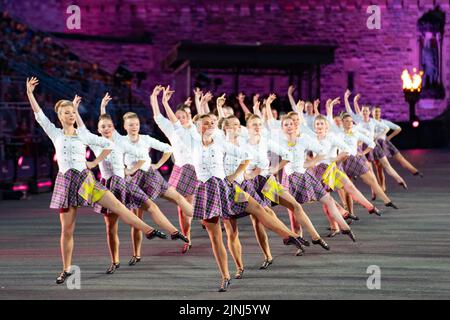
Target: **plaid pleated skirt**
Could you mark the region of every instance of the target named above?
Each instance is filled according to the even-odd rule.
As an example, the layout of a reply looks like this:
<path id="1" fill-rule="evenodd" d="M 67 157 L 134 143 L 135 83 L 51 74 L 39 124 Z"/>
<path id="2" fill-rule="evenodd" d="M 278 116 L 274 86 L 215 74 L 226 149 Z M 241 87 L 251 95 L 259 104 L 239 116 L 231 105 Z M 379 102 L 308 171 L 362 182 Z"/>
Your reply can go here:
<path id="1" fill-rule="evenodd" d="M 327 194 L 327 192 L 321 181 L 309 173 L 310 172 L 300 173 L 295 172 L 288 176 L 284 172 L 283 174 L 282 185 L 289 190 L 290 194 L 301 204 L 317 201 L 319 200 Z"/>
<path id="2" fill-rule="evenodd" d="M 170 186 L 174 187 L 182 196 L 186 196 L 193 195 L 197 186 L 198 182 L 194 166 L 190 164 L 187 164 L 181 167 L 175 165 L 168 182 Z"/>
<path id="3" fill-rule="evenodd" d="M 312 174 L 316 179 L 320 180 L 327 191 L 330 192 L 337 189 L 341 189 L 343 186 L 344 179 L 348 176 L 341 170 L 339 165 L 336 165 L 335 169 L 338 169 L 333 172 L 332 179 L 328 178 L 329 179 L 324 180 L 324 175 L 325 173 L 331 165 L 328 165 L 324 163 L 321 163 L 313 168 L 308 169 L 308 172 Z M 330 181 L 334 181 L 333 185 L 329 185 Z"/>
<path id="4" fill-rule="evenodd" d="M 244 180 L 240 185 L 243 190 L 244 191 L 248 193 L 257 203 L 264 207 L 269 207 L 271 203 L 270 201 L 257 191 L 254 181 L 254 180 L 258 178 L 256 177 L 252 180 Z M 262 186 L 261 189 L 262 191 Z"/>
<path id="5" fill-rule="evenodd" d="M 225 218 L 225 219 L 241 217 L 245 215 L 245 211 L 248 206 L 248 202 L 242 202 L 236 203 L 234 200 L 236 193 L 234 186 L 232 186 L 224 179 L 220 179 L 216 177 L 212 177 L 208 181 L 204 182 L 199 181 L 199 182 L 194 194 L 194 212 L 193 217 L 197 219 L 211 219 L 217 217 Z"/>
<path id="6" fill-rule="evenodd" d="M 71 207 L 90 207 L 94 204 L 88 202 L 80 196 L 79 191 L 89 174 L 93 174 L 90 170 L 86 169 L 81 172 L 74 169 L 70 169 L 64 173 L 58 172 L 56 179 L 51 201 L 50 208 L 55 209 L 64 209 L 60 211 L 66 211 Z M 108 189 L 98 182 L 95 182 L 95 188 L 99 190 L 106 190 Z"/>
<path id="7" fill-rule="evenodd" d="M 391 158 L 397 154 L 399 153 L 399 151 L 392 142 L 387 140 L 381 139 L 379 139 L 381 145 L 384 151 L 384 153 L 387 157 Z"/>
<path id="8" fill-rule="evenodd" d="M 168 190 L 169 186 L 167 182 L 157 170 L 150 168 L 148 171 L 138 170 L 134 176 L 130 177 L 128 181 L 129 181 L 137 185 L 144 193 L 148 195 L 148 196 L 152 201 L 160 197 Z"/>
<path id="9" fill-rule="evenodd" d="M 375 144 L 376 144 L 374 149 L 369 152 L 366 156 L 366 157 L 369 162 L 373 162 L 382 158 L 386 155 L 381 144 L 380 145 L 379 140 L 377 140 Z M 367 145 L 363 144 L 363 149 L 364 151 L 367 147 Z"/>
<path id="10" fill-rule="evenodd" d="M 267 199 L 267 198 L 262 192 L 269 178 L 269 177 L 258 175 L 252 181 L 253 186 L 258 196 L 264 201 L 261 205 L 270 207 L 272 204 L 271 200 Z"/>
<path id="11" fill-rule="evenodd" d="M 366 159 L 364 157 L 360 156 L 356 156 L 350 155 L 347 160 L 346 160 L 341 164 L 340 169 L 346 173 L 348 177 L 358 177 L 368 172 L 370 170 L 369 169 L 366 163 Z"/>
<path id="12" fill-rule="evenodd" d="M 101 183 L 110 190 L 117 199 L 129 209 L 134 209 L 141 208 L 143 205 L 149 198 L 136 184 L 131 182 L 127 182 L 124 178 L 115 175 L 106 180 L 102 179 Z M 111 211 L 96 204 L 94 207 L 96 212 L 104 214 L 110 214 Z"/>

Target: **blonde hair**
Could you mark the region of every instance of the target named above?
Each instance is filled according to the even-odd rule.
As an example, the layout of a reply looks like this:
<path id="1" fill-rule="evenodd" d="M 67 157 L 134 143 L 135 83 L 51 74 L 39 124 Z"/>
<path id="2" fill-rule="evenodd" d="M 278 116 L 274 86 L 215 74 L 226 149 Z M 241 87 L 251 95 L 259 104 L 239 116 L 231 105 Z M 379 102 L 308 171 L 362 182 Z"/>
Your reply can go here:
<path id="1" fill-rule="evenodd" d="M 289 117 L 295 116 L 299 116 L 299 114 L 297 112 L 293 111 L 290 112 L 286 115 Z"/>
<path id="2" fill-rule="evenodd" d="M 239 121 L 239 120 L 236 116 L 232 115 L 228 116 L 230 117 L 224 118 L 223 117 L 222 127 L 219 128 L 223 130 L 225 125 L 228 125 L 229 121 L 234 119 Z"/>
<path id="3" fill-rule="evenodd" d="M 138 115 L 136 113 L 132 112 L 128 112 L 123 115 L 123 121 L 125 121 L 129 119 L 139 119 Z"/>
<path id="4" fill-rule="evenodd" d="M 286 120 L 293 120 L 291 116 L 288 114 L 289 115 L 285 115 L 281 116 L 281 124 L 283 125 Z"/>
<path id="5" fill-rule="evenodd" d="M 69 107 L 67 106 L 74 107 L 73 102 L 68 100 L 59 100 L 55 105 L 54 109 L 56 113 L 58 113 L 60 108 L 65 107 Z"/>
<path id="6" fill-rule="evenodd" d="M 248 126 L 251 121 L 254 120 L 261 120 L 261 117 L 257 115 L 250 113 L 249 112 L 246 116 L 246 126 Z"/>

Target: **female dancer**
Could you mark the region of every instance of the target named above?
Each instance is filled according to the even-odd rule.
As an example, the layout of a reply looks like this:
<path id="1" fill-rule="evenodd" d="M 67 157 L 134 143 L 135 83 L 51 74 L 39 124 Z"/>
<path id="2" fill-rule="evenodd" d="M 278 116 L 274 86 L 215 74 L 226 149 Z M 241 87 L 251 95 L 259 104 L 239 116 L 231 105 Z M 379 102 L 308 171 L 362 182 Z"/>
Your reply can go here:
<path id="1" fill-rule="evenodd" d="M 261 199 L 267 198 L 262 191 L 267 195 L 268 193 L 274 195 L 273 201 L 287 208 L 290 212 L 292 230 L 302 236 L 302 226 L 306 228 L 312 239 L 312 243 L 320 245 L 326 250 L 330 249 L 327 243 L 321 239 L 309 218 L 304 211 L 302 207 L 289 192 L 274 181 L 273 176 L 283 169 L 290 160 L 289 152 L 281 146 L 268 137 L 264 138 L 262 137 L 263 126 L 261 118 L 255 115 L 251 115 L 247 121 L 247 127 L 249 135 L 247 142 L 246 147 L 252 154 L 252 158 L 246 172 L 246 179 L 252 182 L 252 187 Z M 281 161 L 272 169 L 270 169 L 270 162 L 268 156 L 268 151 L 281 156 Z M 300 250 L 297 254 L 301 254 Z M 271 188 L 268 186 L 272 184 Z"/>
<path id="2" fill-rule="evenodd" d="M 172 173 L 169 180 L 169 184 L 191 204 L 193 203 L 193 197 L 197 183 L 197 179 L 194 166 L 193 167 L 191 158 L 192 150 L 192 139 L 189 130 L 196 130 L 195 126 L 190 122 L 187 114 L 184 109 L 178 109 L 175 114 L 169 105 L 169 101 L 174 91 L 170 91 L 169 87 L 156 86 L 150 98 L 150 103 L 152 107 L 155 122 L 166 136 L 169 140 L 173 148 L 175 161 Z M 184 245 L 182 252 L 183 254 L 187 253 L 192 247 L 191 236 L 191 224 L 192 218 L 184 215 L 181 208 L 178 207 L 179 222 L 182 231 L 190 241 Z M 169 119 L 165 118 L 160 112 L 158 101 L 158 94 L 163 90 L 163 105 Z"/>
<path id="3" fill-rule="evenodd" d="M 325 157 L 313 171 L 316 178 L 322 181 L 329 190 L 334 190 L 343 189 L 356 201 L 368 210 L 369 214 L 375 214 L 380 215 L 380 211 L 364 197 L 360 191 L 356 188 L 347 175 L 338 169 L 336 163 L 339 163 L 348 156 L 348 147 L 342 140 L 335 136 L 328 134 L 329 130 L 328 122 L 325 117 L 320 115 L 316 117 L 314 124 L 317 142 L 322 146 L 323 153 Z M 327 103 L 331 103 L 330 99 Z M 337 151 L 339 148 L 339 154 Z"/>
<path id="4" fill-rule="evenodd" d="M 401 127 L 390 121 L 381 118 L 381 107 L 377 106 L 372 109 L 373 120 L 377 123 L 376 132 L 375 133 L 378 137 L 377 143 L 381 146 L 383 150 L 385 155 L 389 158 L 394 158 L 400 165 L 411 173 L 415 176 L 423 177 L 422 173 L 407 160 L 392 143 L 390 140 L 401 132 Z M 386 189 L 385 180 L 383 167 L 381 166 L 379 162 L 375 162 L 377 170 L 377 174 L 379 182 L 384 191 Z M 387 138 L 387 132 L 383 129 L 386 128 L 393 131 Z"/>
<path id="5" fill-rule="evenodd" d="M 291 156 L 291 162 L 286 165 L 282 180 L 282 184 L 289 190 L 291 195 L 301 204 L 307 203 L 313 201 L 320 201 L 326 208 L 336 222 L 340 229 L 342 234 L 348 235 L 355 242 L 354 234 L 339 212 L 334 200 L 317 179 L 305 170 L 305 154 L 306 150 L 314 152 L 319 155 L 322 153 L 322 147 L 313 139 L 307 135 L 300 135 L 292 119 L 288 116 L 284 116 L 282 120 L 282 129 L 283 133 L 277 137 L 279 143 L 283 146 L 287 148 Z M 275 95 L 270 95 L 266 103 L 269 120 L 271 115 L 270 108 L 271 104 L 276 97 Z M 273 131 L 274 135 L 278 131 Z"/>
<path id="6" fill-rule="evenodd" d="M 196 133 L 193 157 L 194 164 L 199 182 L 194 197 L 194 218 L 203 220 L 210 238 L 214 254 L 222 276 L 222 280 L 219 292 L 225 292 L 230 283 L 230 278 L 226 250 L 223 243 L 219 218 L 228 219 L 246 213 L 253 215 L 265 226 L 283 237 L 285 245 L 295 244 L 300 250 L 305 241 L 267 213 L 262 206 L 246 193 L 241 193 L 232 187 L 232 183 L 240 173 L 244 171 L 248 161 L 243 161 L 233 175 L 226 177 L 223 165 L 223 158 L 226 153 L 234 155 L 243 159 L 249 159 L 247 153 L 241 149 L 224 141 L 217 141 L 213 138 L 214 128 L 210 115 L 201 115 L 200 120 L 200 134 Z M 239 200 L 240 196 L 244 196 L 244 200 Z"/>
<path id="7" fill-rule="evenodd" d="M 106 158 L 113 148 L 113 143 L 103 138 L 90 134 L 83 125 L 76 130 L 74 126 L 78 113 L 78 107 L 80 100 L 77 96 L 74 102 L 63 100 L 57 101 L 55 109 L 63 129 L 56 128 L 45 115 L 34 97 L 33 92 L 39 81 L 34 77 L 27 80 L 27 95 L 37 121 L 54 144 L 58 161 L 59 170 L 56 180 L 50 208 L 60 209 L 61 233 L 61 251 L 63 263 L 63 270 L 56 280 L 56 284 L 62 284 L 71 275 L 70 271 L 74 244 L 73 233 L 74 235 L 77 208 L 83 206 L 90 206 L 95 203 L 115 212 L 124 222 L 145 233 L 148 239 L 164 236 L 161 232 L 150 227 L 132 213 L 103 186 L 95 180 L 90 170 Z M 85 162 L 86 146 L 98 146 L 104 150 L 93 162 Z"/>
<path id="8" fill-rule="evenodd" d="M 128 143 L 116 133 L 113 122 L 110 116 L 106 114 L 101 114 L 98 125 L 98 131 L 104 138 L 113 142 L 114 146 L 112 151 L 105 160 L 101 162 L 99 166 L 102 177 L 102 183 L 113 193 L 115 197 L 129 209 L 139 209 L 149 212 L 153 220 L 156 224 L 169 232 L 172 240 L 180 239 L 186 242 L 190 241 L 176 229 L 164 215 L 157 206 L 136 184 L 125 180 L 125 175 L 131 176 L 139 170 L 145 162 L 146 156 L 142 151 L 137 149 Z M 118 227 L 118 216 L 112 211 L 97 205 L 95 205 L 96 212 L 103 213 L 105 217 L 107 236 L 112 262 L 106 273 L 113 274 L 120 266 Z M 132 168 L 125 168 L 123 157 L 128 154 L 139 159 Z M 106 105 L 111 100 L 107 93 L 102 100 L 102 109 L 106 109 Z M 94 146 L 92 149 L 96 155 L 100 154 L 101 149 Z M 78 127 L 83 127 L 82 119 L 79 116 Z"/>
<path id="9" fill-rule="evenodd" d="M 353 112 L 348 101 L 348 97 L 350 93 L 347 89 L 345 96 L 345 103 L 347 111 L 350 115 L 354 116 L 355 122 L 370 133 L 369 138 L 375 142 L 375 146 L 372 151 L 367 154 L 367 158 L 368 162 L 378 161 L 385 170 L 391 176 L 396 180 L 398 184 L 407 189 L 407 185 L 403 179 L 395 170 L 390 164 L 386 156 L 382 147 L 376 142 L 379 137 L 375 136 L 375 132 L 377 124 L 371 117 L 371 112 L 369 106 L 363 106 L 360 111 L 358 100 L 359 101 L 360 96 L 359 94 L 355 97 L 354 102 L 354 106 L 357 114 L 353 113 Z M 386 126 L 382 126 L 382 130 L 386 130 Z M 372 168 L 371 163 L 368 163 L 368 166 Z M 363 144 L 363 149 L 368 146 Z"/>
<path id="10" fill-rule="evenodd" d="M 140 122 L 136 113 L 128 112 L 123 116 L 124 122 L 124 127 L 127 132 L 127 136 L 122 138 L 128 143 L 134 146 L 143 152 L 146 156 L 145 163 L 129 180 L 139 186 L 149 197 L 153 201 L 158 198 L 161 197 L 174 203 L 181 207 L 184 214 L 188 216 L 192 216 L 193 208 L 191 204 L 187 202 L 185 198 L 177 192 L 174 188 L 169 186 L 168 184 L 157 170 L 170 158 L 172 151 L 172 147 L 153 138 L 147 135 L 139 135 L 140 126 Z M 141 257 L 142 233 L 138 230 L 132 228 L 131 232 L 133 244 L 133 255 L 128 265 L 133 265 L 140 261 Z M 150 149 L 155 149 L 165 153 L 157 164 L 152 164 L 152 161 L 148 153 Z M 127 153 L 124 158 L 126 167 L 133 167 L 140 159 Z M 143 215 L 143 210 L 138 209 L 136 213 L 141 219 Z"/>
<path id="11" fill-rule="evenodd" d="M 375 142 L 357 131 L 353 131 L 354 124 L 352 117 L 348 114 L 343 115 L 343 123 L 344 133 L 342 137 L 343 141 L 349 146 L 349 157 L 342 164 L 342 170 L 350 177 L 361 177 L 362 181 L 372 188 L 379 198 L 384 202 L 386 207 L 398 208 L 383 191 L 379 185 L 372 171 L 370 171 L 366 163 L 367 162 L 363 156 L 368 153 L 371 149 L 375 147 Z M 361 141 L 369 146 L 361 153 L 358 152 L 358 145 Z"/>

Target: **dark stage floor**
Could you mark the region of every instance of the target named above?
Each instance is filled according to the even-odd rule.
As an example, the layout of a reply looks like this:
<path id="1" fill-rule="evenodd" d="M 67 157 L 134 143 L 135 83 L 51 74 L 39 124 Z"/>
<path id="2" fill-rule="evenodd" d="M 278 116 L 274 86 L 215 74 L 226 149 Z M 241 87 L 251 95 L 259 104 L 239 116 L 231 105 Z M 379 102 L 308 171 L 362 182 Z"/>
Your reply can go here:
<path id="1" fill-rule="evenodd" d="M 408 193 L 389 181 L 389 192 L 393 200 L 402 207 L 400 211 L 388 210 L 383 217 L 369 216 L 359 207 L 357 211 L 362 220 L 352 225 L 358 240 L 354 245 L 343 235 L 328 241 L 333 250 L 326 252 L 316 246 L 303 257 L 293 257 L 294 248 L 283 246 L 277 235 L 271 234 L 271 245 L 275 260 L 270 269 L 263 271 L 258 270 L 262 257 L 254 236 L 249 219 L 240 220 L 240 231 L 246 269 L 244 280 L 234 280 L 228 293 L 217 293 L 219 275 L 205 231 L 196 222 L 193 229 L 194 245 L 189 255 L 180 255 L 181 243 L 156 239 L 144 242 L 144 261 L 132 268 L 127 265 L 131 250 L 128 226 L 120 225 L 122 266 L 113 276 L 104 273 L 110 263 L 102 217 L 85 209 L 79 212 L 75 242 L 74 264 L 81 268 L 81 290 L 69 290 L 65 285 L 57 286 L 54 281 L 61 268 L 59 249 L 59 221 L 57 213 L 48 209 L 50 194 L 32 196 L 29 200 L 0 202 L 0 299 L 252 299 L 435 299 L 450 298 L 450 149 L 429 151 L 419 150 L 404 153 L 424 171 L 425 178 L 413 177 L 399 167 L 399 172 L 406 178 L 410 188 Z M 304 207 L 320 232 L 326 234 L 327 222 L 318 204 Z M 370 264 L 381 267 L 381 290 L 369 290 L 365 284 L 369 275 L 365 272 Z M 172 221 L 176 222 L 175 207 L 161 200 L 160 205 Z M 285 209 L 276 209 L 284 221 L 288 221 Z M 230 259 L 231 273 L 235 267 Z M 367 188 L 363 187 L 364 193 L 368 194 Z"/>

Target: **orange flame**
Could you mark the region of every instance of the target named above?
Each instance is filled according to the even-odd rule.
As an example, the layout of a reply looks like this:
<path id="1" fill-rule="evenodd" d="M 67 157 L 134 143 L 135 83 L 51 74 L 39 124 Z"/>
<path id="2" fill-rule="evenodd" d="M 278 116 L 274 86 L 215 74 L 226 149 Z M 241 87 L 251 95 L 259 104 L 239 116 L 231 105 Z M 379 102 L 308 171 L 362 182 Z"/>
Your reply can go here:
<path id="1" fill-rule="evenodd" d="M 401 78 L 403 82 L 403 90 L 416 91 L 421 91 L 421 88 L 423 71 L 419 71 L 419 73 L 417 73 L 417 69 L 415 67 L 413 70 L 413 75 L 410 74 L 407 69 L 404 69 L 402 73 Z"/>

